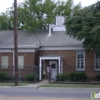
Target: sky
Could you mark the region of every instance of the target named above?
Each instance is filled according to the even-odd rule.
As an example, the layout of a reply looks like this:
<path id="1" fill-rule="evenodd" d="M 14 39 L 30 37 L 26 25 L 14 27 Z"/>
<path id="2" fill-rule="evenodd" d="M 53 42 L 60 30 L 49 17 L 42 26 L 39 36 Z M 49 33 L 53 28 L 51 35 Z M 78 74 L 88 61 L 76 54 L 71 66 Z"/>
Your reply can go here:
<path id="1" fill-rule="evenodd" d="M 11 7 L 14 1 L 15 0 L 0 0 L 1 1 L 0 4 L 0 12 L 5 12 L 7 8 Z M 74 4 L 76 5 L 77 3 L 81 2 L 82 7 L 88 6 L 97 2 L 98 1 L 100 1 L 100 0 L 74 0 Z M 25 0 L 17 0 L 17 2 L 23 2 Z M 62 0 L 64 1 L 66 0 Z"/>

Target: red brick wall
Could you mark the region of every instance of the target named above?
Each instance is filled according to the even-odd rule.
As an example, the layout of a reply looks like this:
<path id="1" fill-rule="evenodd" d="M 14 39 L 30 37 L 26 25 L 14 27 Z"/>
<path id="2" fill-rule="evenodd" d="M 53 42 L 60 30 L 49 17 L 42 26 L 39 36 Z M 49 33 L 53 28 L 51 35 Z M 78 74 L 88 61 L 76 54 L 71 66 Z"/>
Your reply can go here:
<path id="1" fill-rule="evenodd" d="M 0 53 L 0 72 L 5 72 L 9 74 L 10 77 L 12 74 L 12 70 L 13 60 L 12 56 L 14 55 L 11 53 Z M 2 69 L 1 66 L 1 57 L 3 56 L 8 56 L 9 57 L 8 62 L 9 62 L 8 65 L 8 69 Z"/>
<path id="2" fill-rule="evenodd" d="M 27 52 L 29 53 L 25 52 L 27 53 L 19 53 L 19 55 L 24 56 L 24 69 L 21 69 L 21 76 L 25 77 L 27 74 L 33 73 L 33 69 L 35 61 L 35 53 L 31 53 Z"/>
<path id="3" fill-rule="evenodd" d="M 63 56 L 63 67 L 64 65 L 63 69 L 63 72 L 67 74 L 71 72 L 76 71 L 76 51 L 74 50 L 49 50 L 47 51 L 43 51 L 43 55 L 51 55 L 49 54 L 54 55 L 58 55 Z M 24 56 L 24 69 L 21 69 L 21 76 L 24 77 L 28 74 L 33 73 L 33 67 L 35 63 L 35 55 L 34 51 L 33 53 L 26 52 L 24 53 L 19 53 L 18 55 Z M 100 71 L 95 71 L 94 68 L 94 51 L 89 51 L 91 52 L 86 53 L 88 52 L 85 52 L 85 71 L 82 72 L 85 72 L 91 79 L 91 77 L 95 77 L 96 74 L 100 74 Z M 1 64 L 0 67 L 0 72 L 7 72 L 10 76 L 14 75 L 12 74 L 13 58 L 13 54 L 11 53 L 0 53 L 0 65 L 1 63 L 1 56 L 4 55 L 8 55 L 9 57 L 9 68 L 7 69 L 1 69 Z"/>
<path id="4" fill-rule="evenodd" d="M 24 69 L 22 69 L 20 70 L 20 74 L 23 78 L 24 77 L 28 74 L 33 73 L 33 69 L 35 58 L 35 53 L 32 53 L 26 52 L 24 53 L 18 53 L 18 55 L 23 56 L 24 56 Z M 3 69 L 2 70 L 1 65 L 0 65 L 0 72 L 7 72 L 9 76 L 12 76 L 13 74 L 13 53 L 0 53 L 0 64 L 1 64 L 1 56 L 3 55 L 4 57 L 4 55 L 9 57 L 9 60 L 8 65 L 9 63 L 8 69 Z"/>
<path id="5" fill-rule="evenodd" d="M 49 54 L 54 55 L 59 55 L 63 56 L 63 72 L 67 74 L 71 72 L 76 71 L 76 50 L 62 50 L 64 51 L 60 50 L 55 50 L 57 51 L 53 50 L 47 50 L 49 51 L 44 51 L 43 54 L 46 55 L 51 55 Z M 89 78 L 95 77 L 96 74 L 100 74 L 100 71 L 95 71 L 94 68 L 94 51 L 89 51 L 91 52 L 86 53 L 88 52 L 85 52 L 85 71 L 81 71 L 84 72 L 85 72 Z"/>

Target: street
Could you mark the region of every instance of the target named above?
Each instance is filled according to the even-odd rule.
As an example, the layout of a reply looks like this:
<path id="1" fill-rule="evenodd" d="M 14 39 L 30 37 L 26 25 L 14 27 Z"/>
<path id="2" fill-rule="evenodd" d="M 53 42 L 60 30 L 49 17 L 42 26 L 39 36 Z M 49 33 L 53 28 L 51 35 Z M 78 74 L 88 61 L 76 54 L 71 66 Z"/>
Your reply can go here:
<path id="1" fill-rule="evenodd" d="M 11 100 L 12 97 L 12 100 L 16 100 L 16 98 L 18 99 L 19 97 L 19 100 L 28 100 L 26 99 L 30 100 L 34 98 L 34 100 L 42 100 L 43 97 L 43 100 L 51 100 L 50 98 L 52 98 L 52 100 L 57 100 L 55 99 L 60 100 L 66 100 L 67 97 L 68 99 L 69 100 L 91 100 L 90 96 L 91 92 L 95 91 L 96 92 L 100 92 L 100 89 L 96 88 L 42 88 L 38 89 L 30 87 L 0 87 L 0 98 L 7 100 Z M 22 99 L 23 98 L 25 99 Z"/>

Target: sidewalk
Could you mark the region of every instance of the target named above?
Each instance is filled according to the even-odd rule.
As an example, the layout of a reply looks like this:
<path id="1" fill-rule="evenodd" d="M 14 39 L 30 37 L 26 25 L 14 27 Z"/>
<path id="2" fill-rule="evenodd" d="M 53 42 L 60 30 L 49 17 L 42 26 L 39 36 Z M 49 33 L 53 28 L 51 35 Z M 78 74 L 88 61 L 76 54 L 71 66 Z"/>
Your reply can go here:
<path id="1" fill-rule="evenodd" d="M 28 84 L 30 85 L 18 86 L 13 86 L 16 87 L 28 87 L 37 88 L 41 85 L 44 85 L 49 84 L 48 80 L 44 80 L 39 82 Z"/>

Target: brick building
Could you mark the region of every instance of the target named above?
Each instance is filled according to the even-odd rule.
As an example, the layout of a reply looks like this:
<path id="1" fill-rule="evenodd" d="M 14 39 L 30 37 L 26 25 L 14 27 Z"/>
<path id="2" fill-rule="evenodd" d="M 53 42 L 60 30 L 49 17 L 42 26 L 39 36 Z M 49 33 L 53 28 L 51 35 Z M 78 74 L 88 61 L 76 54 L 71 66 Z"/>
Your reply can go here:
<path id="1" fill-rule="evenodd" d="M 100 74 L 100 55 L 97 54 L 96 51 L 91 50 L 91 51 L 87 53 L 83 47 L 82 42 L 83 41 L 78 41 L 75 39 L 69 37 L 66 33 L 65 26 L 63 25 L 64 19 L 63 17 L 60 16 L 56 17 L 56 23 L 55 25 L 51 25 L 49 26 L 49 30 L 43 30 L 31 33 L 26 31 L 18 31 L 18 61 L 19 73 L 21 77 L 25 77 L 28 74 L 33 73 L 35 65 L 37 67 L 40 81 L 42 78 L 42 69 L 43 67 L 46 71 L 46 67 L 49 65 L 51 65 L 52 73 L 51 77 L 54 78 L 57 74 L 58 73 L 63 73 L 68 74 L 68 73 L 76 71 L 77 72 L 85 72 L 89 78 L 92 78 L 96 76 L 94 75 Z M 14 32 L 12 31 L 0 31 L 0 72 L 6 72 L 11 76 L 15 74 L 14 61 Z"/>

